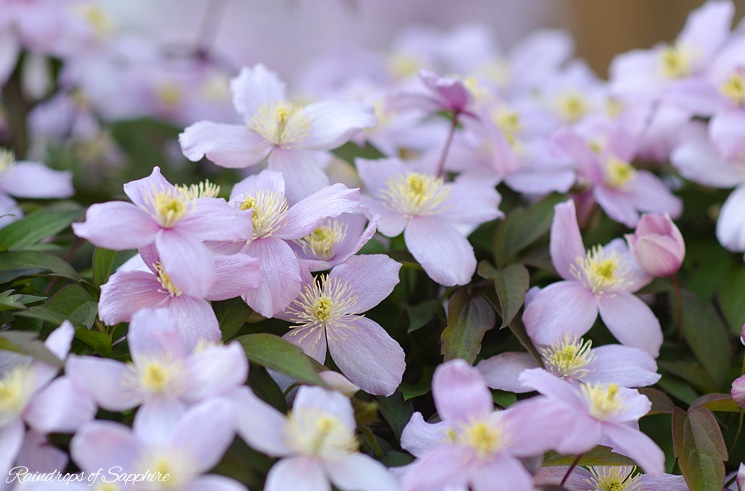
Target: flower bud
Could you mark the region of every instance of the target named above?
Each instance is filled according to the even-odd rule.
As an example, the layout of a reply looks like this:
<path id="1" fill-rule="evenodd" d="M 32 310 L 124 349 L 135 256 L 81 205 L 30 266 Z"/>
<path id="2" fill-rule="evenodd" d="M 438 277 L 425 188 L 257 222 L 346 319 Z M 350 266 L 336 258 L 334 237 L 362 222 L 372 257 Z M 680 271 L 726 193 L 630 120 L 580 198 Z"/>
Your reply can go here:
<path id="1" fill-rule="evenodd" d="M 731 394 L 734 401 L 741 407 L 745 407 L 745 376 L 741 376 L 732 382 L 731 390 Z"/>
<path id="2" fill-rule="evenodd" d="M 644 214 L 639 222 L 633 235 L 625 235 L 634 259 L 643 270 L 656 277 L 664 277 L 671 276 L 677 272 L 685 255 L 685 245 L 681 233 L 672 221 L 669 215 L 665 214 Z"/>

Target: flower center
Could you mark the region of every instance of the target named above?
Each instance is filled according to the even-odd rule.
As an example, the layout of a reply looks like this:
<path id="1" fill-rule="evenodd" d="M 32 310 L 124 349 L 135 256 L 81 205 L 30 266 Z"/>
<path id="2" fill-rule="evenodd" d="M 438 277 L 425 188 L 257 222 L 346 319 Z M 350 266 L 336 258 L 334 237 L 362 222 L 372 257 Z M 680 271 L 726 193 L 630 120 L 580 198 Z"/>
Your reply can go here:
<path id="1" fill-rule="evenodd" d="M 578 92 L 573 90 L 569 90 L 560 95 L 556 100 L 556 107 L 560 115 L 568 121 L 573 122 L 577 121 L 587 114 L 590 110 L 590 106 L 587 100 Z"/>
<path id="2" fill-rule="evenodd" d="M 385 205 L 394 209 L 407 216 L 439 214 L 444 209 L 443 204 L 449 196 L 451 188 L 445 185 L 443 179 L 435 176 L 412 172 L 406 172 L 390 178 L 385 183 L 385 188 L 381 194 Z"/>
<path id="3" fill-rule="evenodd" d="M 303 407 L 292 411 L 288 416 L 287 423 L 284 429 L 284 434 L 288 446 L 302 455 L 321 455 L 327 457 L 343 457 L 356 451 L 360 447 L 353 430 L 336 416 L 319 409 L 310 407 Z"/>
<path id="4" fill-rule="evenodd" d="M 745 69 L 741 68 L 731 75 L 729 79 L 720 86 L 720 92 L 734 103 L 737 105 L 741 105 L 745 104 Z"/>
<path id="5" fill-rule="evenodd" d="M 320 325 L 327 327 L 333 323 L 334 327 L 348 327 L 357 316 L 350 315 L 358 301 L 358 297 L 351 289 L 348 283 L 342 281 L 337 278 L 330 280 L 328 275 L 319 275 L 314 282 L 305 285 L 299 296 L 295 299 L 288 309 L 292 322 L 298 323 L 303 326 Z"/>
<path id="6" fill-rule="evenodd" d="M 628 466 L 603 466 L 601 467 L 593 467 L 589 469 L 593 477 L 583 480 L 588 484 L 596 491 L 639 491 L 642 489 L 640 480 L 632 476 L 636 468 Z"/>
<path id="7" fill-rule="evenodd" d="M 308 235 L 296 241 L 302 248 L 303 252 L 320 260 L 327 261 L 333 258 L 336 245 L 344 240 L 347 230 L 347 225 L 334 221 L 328 224 L 318 228 Z"/>
<path id="8" fill-rule="evenodd" d="M 663 75 L 667 78 L 673 79 L 685 77 L 690 74 L 692 68 L 691 64 L 692 60 L 689 52 L 683 48 L 677 45 L 671 45 L 662 50 L 660 54 L 660 69 Z"/>
<path id="9" fill-rule="evenodd" d="M 628 285 L 630 272 L 628 265 L 623 261 L 615 250 L 607 251 L 599 244 L 587 251 L 586 257 L 578 257 L 575 264 L 569 265 L 570 273 L 582 283 L 584 287 L 597 294 L 610 289 L 622 289 Z"/>
<path id="10" fill-rule="evenodd" d="M 156 270 L 157 274 L 157 278 L 164 290 L 160 290 L 161 293 L 166 293 L 173 297 L 179 297 L 184 293 L 172 283 L 169 276 L 165 270 L 161 262 L 159 260 L 154 266 Z"/>
<path id="11" fill-rule="evenodd" d="M 165 228 L 172 228 L 175 224 L 189 212 L 188 200 L 177 191 L 173 192 L 169 190 L 155 193 L 152 198 L 152 206 L 155 213 L 155 217 L 160 225 Z"/>
<path id="12" fill-rule="evenodd" d="M 156 448 L 147 449 L 141 460 L 135 465 L 142 475 L 147 473 L 153 479 L 146 482 L 147 489 L 180 489 L 193 480 L 196 475 L 194 458 L 185 451 L 172 448 Z"/>
<path id="13" fill-rule="evenodd" d="M 476 421 L 464 427 L 461 434 L 455 440 L 467 445 L 474 449 L 479 457 L 485 458 L 493 454 L 500 449 L 503 442 L 501 431 L 485 421 Z"/>
<path id="14" fill-rule="evenodd" d="M 619 386 L 615 384 L 604 386 L 586 384 L 581 386 L 582 393 L 588 403 L 590 414 L 595 418 L 602 421 L 610 419 L 617 415 L 623 406 L 623 400 L 618 397 Z"/>
<path id="15" fill-rule="evenodd" d="M 11 168 L 16 162 L 14 153 L 11 151 L 0 147 L 0 174 Z"/>
<path id="16" fill-rule="evenodd" d="M 281 227 L 285 222 L 288 210 L 288 204 L 283 194 L 272 191 L 267 191 L 263 189 L 259 189 L 254 195 L 246 195 L 240 205 L 240 209 L 245 210 L 252 209 L 252 215 L 253 233 L 255 238 L 260 238 L 269 237 Z"/>
<path id="17" fill-rule="evenodd" d="M 625 188 L 627 184 L 635 178 L 637 174 L 636 169 L 630 164 L 612 156 L 607 162 L 605 168 L 605 176 L 604 180 L 605 184 L 612 188 L 621 189 Z"/>
<path id="18" fill-rule="evenodd" d="M 561 343 L 545 348 L 541 350 L 541 356 L 548 371 L 562 378 L 567 378 L 576 380 L 580 380 L 586 376 L 591 370 L 586 367 L 593 361 L 595 357 L 591 350 L 592 344 L 591 340 L 574 339 L 571 335 L 567 334 Z"/>
<path id="19" fill-rule="evenodd" d="M 34 374 L 28 365 L 17 365 L 5 372 L 0 380 L 0 429 L 15 420 L 23 411 L 26 407 L 32 395 Z"/>
<path id="20" fill-rule="evenodd" d="M 130 366 L 130 370 L 124 382 L 127 387 L 138 392 L 143 391 L 153 395 L 158 395 L 173 398 L 179 397 L 184 391 L 185 372 L 181 361 L 173 359 L 169 354 L 164 353 L 139 360 Z"/>
<path id="21" fill-rule="evenodd" d="M 186 185 L 179 185 L 175 186 L 177 190 L 186 200 L 191 201 L 201 198 L 214 198 L 218 196 L 220 191 L 220 186 L 212 183 L 208 180 L 206 180 L 196 184 Z"/>
<path id="22" fill-rule="evenodd" d="M 248 125 L 268 142 L 283 148 L 290 148 L 292 144 L 300 142 L 307 137 L 311 129 L 311 123 L 302 111 L 302 108 L 284 101 L 280 101 L 269 105 L 265 104 L 259 107 L 258 112 L 251 120 Z"/>
<path id="23" fill-rule="evenodd" d="M 158 100 L 168 109 L 175 109 L 183 102 L 183 96 L 181 88 L 176 83 L 166 83 L 156 89 L 156 95 Z"/>

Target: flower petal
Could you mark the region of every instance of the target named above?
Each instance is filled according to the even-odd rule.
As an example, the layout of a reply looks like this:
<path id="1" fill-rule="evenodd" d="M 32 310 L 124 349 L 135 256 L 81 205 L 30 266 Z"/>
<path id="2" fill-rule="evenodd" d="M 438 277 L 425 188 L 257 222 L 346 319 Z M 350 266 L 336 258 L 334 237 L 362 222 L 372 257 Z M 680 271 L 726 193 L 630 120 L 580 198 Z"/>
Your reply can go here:
<path id="1" fill-rule="evenodd" d="M 189 409 L 180 420 L 174 431 L 172 443 L 175 448 L 188 450 L 189 455 L 193 457 L 198 472 L 207 471 L 216 465 L 233 440 L 235 432 L 235 423 L 237 415 L 232 405 L 225 399 L 212 399 Z"/>
<path id="2" fill-rule="evenodd" d="M 325 156 L 317 152 L 300 149 L 287 149 L 275 148 L 270 155 L 268 161 L 268 169 L 282 173 L 286 188 L 285 195 L 289 203 L 296 203 L 314 193 L 321 191 L 330 184 L 328 175 L 320 168 Z"/>
<path id="3" fill-rule="evenodd" d="M 471 280 L 476 268 L 476 261 L 473 249 L 467 239 L 462 235 L 449 223 L 437 217 L 423 216 L 416 216 L 411 219 L 404 232 L 404 237 L 407 248 L 432 279 L 443 286 L 465 285 Z"/>
<path id="4" fill-rule="evenodd" d="M 297 296 L 300 292 L 301 287 L 300 266 L 292 249 L 282 240 L 276 237 L 268 237 L 254 240 L 244 248 L 245 254 L 261 259 L 262 271 L 262 281 L 259 287 L 244 293 L 242 297 L 250 307 L 265 317 L 271 317 L 275 314 L 284 310 Z"/>
<path id="5" fill-rule="evenodd" d="M 278 462 L 270 469 L 265 486 L 264 491 L 285 491 L 289 490 L 298 491 L 331 491 L 331 486 L 323 471 L 318 461 L 309 457 L 295 457 L 283 459 Z"/>
<path id="6" fill-rule="evenodd" d="M 342 490 L 371 491 L 387 490 L 392 491 L 398 489 L 397 481 L 385 466 L 367 455 L 359 453 L 353 453 L 342 459 L 325 459 L 324 463 L 329 477 L 336 487 Z"/>
<path id="7" fill-rule="evenodd" d="M 210 289 L 209 293 L 206 298 L 211 301 L 220 300 L 224 300 L 237 297 L 248 291 L 259 287 L 262 279 L 261 270 L 261 261 L 257 258 L 251 257 L 244 254 L 236 254 L 232 255 L 219 255 L 214 257 L 216 274 L 218 279 Z"/>
<path id="8" fill-rule="evenodd" d="M 503 454 L 485 464 L 480 465 L 474 468 L 471 479 L 474 491 L 513 491 L 524 490 L 526 491 L 534 489 L 532 476 L 522 464 L 516 458 Z"/>
<path id="9" fill-rule="evenodd" d="M 179 232 L 175 229 L 164 229 L 156 237 L 156 247 L 163 266 L 172 282 L 180 289 L 189 295 L 198 298 L 205 298 L 217 278 L 214 267 L 214 260 L 211 251 L 201 242 Z"/>
<path id="10" fill-rule="evenodd" d="M 111 326 L 121 322 L 129 322 L 134 312 L 144 308 L 154 308 L 166 306 L 170 297 L 167 292 L 162 292 L 162 287 L 154 274 L 143 271 L 119 271 L 111 276 L 105 284 L 101 286 L 101 294 L 98 307 L 98 314 L 101 321 Z"/>
<path id="11" fill-rule="evenodd" d="M 135 249 L 146 246 L 154 242 L 161 228 L 147 213 L 131 203 L 113 201 L 113 202 L 91 205 L 86 212 L 86 221 L 82 223 L 73 223 L 72 228 L 76 235 L 89 241 L 99 247 L 116 250 Z"/>
<path id="12" fill-rule="evenodd" d="M 530 392 L 532 389 L 523 386 L 519 381 L 519 376 L 524 370 L 534 368 L 539 368 L 540 366 L 533 356 L 528 353 L 516 352 L 506 352 L 481 361 L 477 366 L 477 368 L 484 378 L 485 382 L 490 388 L 495 389 L 518 393 Z"/>
<path id="13" fill-rule="evenodd" d="M 219 166 L 230 168 L 245 168 L 259 163 L 270 153 L 272 146 L 259 135 L 247 126 L 241 125 L 219 124 L 206 121 L 201 121 L 188 127 L 179 136 L 179 141 L 183 154 L 190 160 L 195 162 L 205 157 Z"/>
<path id="14" fill-rule="evenodd" d="M 342 102 L 332 101 L 325 101 L 309 105 L 303 110 L 303 114 L 307 117 L 311 124 L 311 133 L 302 143 L 304 147 L 313 150 L 330 150 L 338 147 L 345 143 L 355 134 L 364 128 L 370 128 L 376 125 L 376 118 L 371 107 L 364 103 L 349 101 Z"/>
<path id="15" fill-rule="evenodd" d="M 196 299 L 183 295 L 184 296 L 172 298 L 169 304 L 169 308 L 176 320 L 179 330 L 186 345 L 190 347 L 195 347 L 202 341 L 217 343 L 221 338 L 221 333 L 219 323 L 210 303 L 205 300 Z"/>
<path id="16" fill-rule="evenodd" d="M 595 358 L 588 367 L 590 371 L 587 376 L 582 379 L 584 383 L 601 383 L 606 384 L 613 383 L 625 387 L 641 387 L 655 384 L 661 377 L 657 372 L 657 364 L 649 353 L 641 349 L 619 345 L 605 345 L 591 350 Z"/>
<path id="17" fill-rule="evenodd" d="M 25 198 L 64 198 L 73 196 L 72 173 L 52 170 L 40 163 L 28 162 L 18 162 L 0 175 L 0 189 L 13 196 Z"/>
<path id="18" fill-rule="evenodd" d="M 267 105 L 287 100 L 286 91 L 286 84 L 279 78 L 277 74 L 269 70 L 262 64 L 258 64 L 253 67 L 243 67 L 238 76 L 231 80 L 230 88 L 235 108 L 244 118 L 246 122 L 250 122 L 252 117 L 257 114 L 260 106 Z"/>
<path id="19" fill-rule="evenodd" d="M 385 255 L 378 255 L 370 255 L 352 256 L 345 263 L 335 267 L 329 275 L 329 281 L 337 279 L 350 288 L 351 292 L 357 296 L 357 300 L 354 306 L 350 308 L 348 313 L 356 314 L 365 312 L 376 306 L 391 294 L 394 288 L 399 282 L 399 272 L 402 265 Z"/>
<path id="20" fill-rule="evenodd" d="M 490 392 L 486 386 L 484 379 L 475 367 L 460 359 L 456 359 L 439 366 L 435 371 L 432 383 L 432 390 L 438 414 L 442 420 L 450 423 L 467 422 L 472 419 L 486 416 L 493 411 L 494 406 Z"/>
<path id="21" fill-rule="evenodd" d="M 73 438 L 70 445 L 72 458 L 83 469 L 89 470 L 108 469 L 116 467 L 121 468 L 124 472 L 133 471 L 135 467 L 135 463 L 140 457 L 145 447 L 137 438 L 128 427 L 120 424 L 106 421 L 93 421 L 80 429 Z"/>
<path id="22" fill-rule="evenodd" d="M 288 210 L 286 224 L 274 234 L 278 237 L 287 240 L 299 239 L 309 234 L 324 224 L 327 218 L 336 217 L 344 213 L 351 213 L 357 211 L 360 205 L 359 190 L 347 188 L 344 184 L 339 183 L 326 187 L 306 197 L 297 203 Z"/>
<path id="23" fill-rule="evenodd" d="M 571 265 L 576 265 L 577 259 L 585 257 L 585 250 L 577 221 L 577 217 L 574 202 L 570 200 L 554 206 L 554 217 L 552 223 L 550 237 L 550 251 L 553 264 L 560 276 L 567 280 L 572 280 L 577 279 L 572 274 L 570 269 Z"/>
<path id="24" fill-rule="evenodd" d="M 637 429 L 621 424 L 607 423 L 603 428 L 608 437 L 618 446 L 621 453 L 630 457 L 648 474 L 654 475 L 663 473 L 665 468 L 665 456 L 663 452 L 651 438 Z"/>
<path id="25" fill-rule="evenodd" d="M 447 422 L 429 423 L 425 422 L 420 412 L 415 412 L 403 430 L 401 437 L 401 447 L 416 457 L 422 458 L 433 449 L 447 441 L 447 431 L 451 427 Z"/>
<path id="26" fill-rule="evenodd" d="M 241 437 L 252 447 L 273 457 L 286 455 L 291 452 L 285 441 L 284 430 L 286 419 L 284 415 L 271 406 L 260 399 L 247 387 L 243 387 L 231 393 L 229 397 L 233 402 L 238 414 L 237 425 L 237 430 Z"/>
<path id="27" fill-rule="evenodd" d="M 85 393 L 79 390 L 68 377 L 62 377 L 55 380 L 41 391 L 35 395 L 25 412 L 25 418 L 31 427 L 42 433 L 58 432 L 63 433 L 73 433 L 84 423 L 94 419 L 97 408 L 92 399 Z"/>
<path id="28" fill-rule="evenodd" d="M 598 308 L 601 318 L 608 328 L 621 343 L 625 345 L 643 349 L 656 358 L 659 354 L 663 339 L 660 323 L 647 305 L 637 297 L 630 293 L 619 292 L 619 293 L 604 295 L 598 298 Z"/>
<path id="29" fill-rule="evenodd" d="M 732 251 L 740 252 L 745 251 L 745 216 L 742 212 L 745 206 L 745 185 L 740 185 L 735 190 L 727 199 L 721 209 L 717 223 L 716 232 L 717 239 L 723 246 Z"/>
<path id="30" fill-rule="evenodd" d="M 66 364 L 66 374 L 78 389 L 84 391 L 91 396 L 100 407 L 112 411 L 123 411 L 134 407 L 142 402 L 142 396 L 135 391 L 125 389 L 125 380 L 130 370 L 124 363 L 108 359 L 71 355 Z"/>
<path id="31" fill-rule="evenodd" d="M 535 343 L 543 345 L 551 345 L 561 342 L 567 334 L 580 337 L 590 329 L 596 320 L 598 312 L 595 297 L 592 292 L 586 289 L 578 281 L 561 281 L 550 285 L 536 293 L 524 311 L 522 319 L 525 324 L 527 332 Z"/>
<path id="32" fill-rule="evenodd" d="M 199 350 L 190 356 L 187 363 L 187 384 L 189 388 L 184 400 L 193 402 L 224 394 L 245 384 L 249 369 L 245 353 L 239 344 L 234 342 L 226 346 L 212 346 Z"/>

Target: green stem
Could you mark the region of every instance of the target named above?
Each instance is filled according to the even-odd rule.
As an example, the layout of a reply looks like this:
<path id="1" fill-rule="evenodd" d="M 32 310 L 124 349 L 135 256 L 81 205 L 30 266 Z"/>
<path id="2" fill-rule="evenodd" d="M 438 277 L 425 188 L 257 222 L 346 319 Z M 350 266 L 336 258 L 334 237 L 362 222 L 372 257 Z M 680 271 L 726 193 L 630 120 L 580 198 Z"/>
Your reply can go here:
<path id="1" fill-rule="evenodd" d="M 455 111 L 452 115 L 451 123 L 447 138 L 441 155 L 438 163 L 437 172 L 437 177 L 443 178 L 445 173 L 444 170 L 446 160 L 458 123 L 459 112 Z"/>
<path id="2" fill-rule="evenodd" d="M 739 415 L 738 425 L 735 436 L 730 446 L 729 451 L 730 455 L 732 453 L 733 449 L 737 442 L 742 431 L 743 426 L 743 422 L 745 411 L 741 408 Z"/>

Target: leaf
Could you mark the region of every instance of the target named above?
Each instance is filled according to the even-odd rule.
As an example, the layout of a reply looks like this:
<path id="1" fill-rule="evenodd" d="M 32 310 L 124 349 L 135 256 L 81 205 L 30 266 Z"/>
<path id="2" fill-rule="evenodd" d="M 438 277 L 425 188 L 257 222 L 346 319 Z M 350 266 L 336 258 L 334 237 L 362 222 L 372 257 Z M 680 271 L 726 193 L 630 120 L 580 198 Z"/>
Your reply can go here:
<path id="1" fill-rule="evenodd" d="M 467 289 L 463 288 L 457 291 L 451 298 L 448 304 L 447 321 L 447 326 L 443 331 L 441 337 L 443 343 L 441 351 L 445 361 L 461 358 L 472 364 L 481 348 L 481 342 L 486 331 L 493 328 L 495 324 L 495 312 L 486 299 L 480 296 L 471 297 Z"/>
<path id="2" fill-rule="evenodd" d="M 95 321 L 97 312 L 97 302 L 89 292 L 79 284 L 75 283 L 64 286 L 46 302 L 45 307 L 59 313 L 69 320 L 82 325 L 88 328 L 92 327 Z"/>
<path id="3" fill-rule="evenodd" d="M 392 396 L 384 397 L 380 396 L 376 398 L 378 404 L 378 408 L 383 418 L 387 421 L 396 437 L 400 441 L 401 435 L 404 428 L 411 418 L 414 412 L 413 405 L 409 402 L 405 401 L 401 392 L 397 390 Z"/>
<path id="4" fill-rule="evenodd" d="M 611 448 L 599 445 L 589 451 L 584 453 L 578 464 L 582 466 L 607 466 L 611 465 L 630 466 L 636 466 L 635 462 L 630 458 L 623 455 L 612 452 Z M 569 455 L 563 455 L 553 452 L 549 452 L 544 460 L 544 466 L 571 466 L 577 456 Z"/>
<path id="5" fill-rule="evenodd" d="M 23 295 L 14 293 L 13 294 L 14 290 L 6 290 L 0 294 L 0 311 L 13 310 L 23 310 L 27 308 L 22 301 Z"/>
<path id="6" fill-rule="evenodd" d="M 430 320 L 436 317 L 440 319 L 445 319 L 445 314 L 442 305 L 438 300 L 430 299 L 415 305 L 406 307 L 406 311 L 409 319 L 409 327 L 407 332 L 411 333 L 423 327 L 430 322 Z"/>
<path id="7" fill-rule="evenodd" d="M 689 409 L 694 409 L 692 408 L 703 406 L 707 408 L 711 411 L 720 412 L 734 412 L 738 413 L 744 409 L 734 401 L 731 394 L 715 393 L 706 394 L 698 398 L 691 404 Z"/>
<path id="8" fill-rule="evenodd" d="M 431 383 L 434 371 L 434 369 L 424 366 L 426 367 L 422 367 L 422 373 L 419 379 L 416 383 L 402 383 L 399 388 L 399 389 L 403 396 L 404 401 L 429 393 L 431 390 Z"/>
<path id="9" fill-rule="evenodd" d="M 113 354 L 110 336 L 105 333 L 80 327 L 75 329 L 75 338 L 76 338 L 90 347 L 97 353 L 105 357 L 111 358 Z"/>
<path id="10" fill-rule="evenodd" d="M 120 266 L 133 256 L 132 251 L 117 251 L 101 248 L 96 248 L 94 252 L 92 262 L 93 282 L 96 287 L 99 287 L 107 282 L 111 274 Z"/>
<path id="11" fill-rule="evenodd" d="M 48 269 L 40 268 L 25 268 L 27 269 L 4 270 L 0 270 L 0 283 L 7 283 L 15 280 L 19 278 L 31 276 L 44 274 L 48 272 Z"/>
<path id="12" fill-rule="evenodd" d="M 287 402 L 282 391 L 268 373 L 264 367 L 257 365 L 253 365 L 249 371 L 248 384 L 257 396 L 283 413 L 287 412 Z"/>
<path id="13" fill-rule="evenodd" d="M 554 194 L 538 202 L 527 209 L 517 208 L 510 212 L 497 228 L 494 241 L 494 257 L 498 267 L 504 266 L 518 253 L 542 237 L 549 232 L 553 218 L 554 206 L 563 200 L 562 196 Z"/>
<path id="14" fill-rule="evenodd" d="M 719 292 L 719 301 L 722 312 L 730 328 L 730 332 L 738 336 L 740 335 L 743 324 L 745 324 L 745 304 L 742 297 L 745 290 L 745 268 L 738 267 L 728 275 L 723 283 Z"/>
<path id="15" fill-rule="evenodd" d="M 712 413 L 707 408 L 700 406 L 686 412 L 679 408 L 675 408 L 673 412 L 673 436 L 674 450 L 682 472 L 690 489 L 694 491 L 721 491 L 725 475 L 724 461 L 728 459 L 727 449 L 722 436 L 721 430 Z"/>
<path id="16" fill-rule="evenodd" d="M 521 264 L 513 264 L 497 272 L 494 278 L 494 284 L 500 304 L 500 311 L 502 319 L 501 329 L 509 325 L 517 314 L 525 301 L 525 297 L 529 287 L 529 274 L 527 269 Z"/>
<path id="17" fill-rule="evenodd" d="M 659 387 L 660 387 L 672 396 L 687 404 L 691 404 L 694 400 L 698 398 L 699 394 L 687 384 L 680 380 L 674 377 L 670 377 L 664 374 L 658 382 Z"/>
<path id="18" fill-rule="evenodd" d="M 731 355 L 730 350 L 729 335 L 719 316 L 711 304 L 703 301 L 695 295 L 689 292 L 682 292 L 683 330 L 686 341 L 703 367 L 711 376 L 717 385 L 722 385 L 727 377 Z"/>
<path id="19" fill-rule="evenodd" d="M 66 210 L 58 210 L 40 209 L 19 220 L 7 225 L 0 230 L 0 247 L 12 250 L 22 249 L 54 235 L 68 227 L 74 221 L 82 215 L 82 209 Z"/>
<path id="20" fill-rule="evenodd" d="M 212 306 L 218 320 L 222 336 L 223 342 L 226 342 L 234 337 L 246 323 L 248 318 L 252 311 L 248 305 L 240 298 L 229 299 L 229 300 L 212 302 Z"/>
<path id="21" fill-rule="evenodd" d="M 698 362 L 690 361 L 670 361 L 658 360 L 658 367 L 686 381 L 703 392 L 708 392 L 717 390 L 718 384 L 714 381 L 706 370 L 704 370 Z"/>
<path id="22" fill-rule="evenodd" d="M 30 356 L 37 360 L 41 361 L 55 367 L 60 368 L 63 366 L 63 362 L 52 353 L 37 336 L 35 332 L 17 331 L 4 331 L 0 333 L 0 350 L 6 350 Z"/>
<path id="23" fill-rule="evenodd" d="M 250 361 L 289 376 L 299 381 L 320 386 L 326 386 L 318 374 L 316 367 L 321 366 L 304 353 L 301 348 L 274 335 L 265 333 L 258 333 L 241 336 L 236 339 L 243 347 L 247 357 Z"/>
<path id="24" fill-rule="evenodd" d="M 5 251 L 0 253 L 0 270 L 35 270 L 41 272 L 76 280 L 79 278 L 77 273 L 72 266 L 59 257 L 47 253 L 35 251 Z"/>
<path id="25" fill-rule="evenodd" d="M 663 392 L 653 388 L 645 387 L 638 389 L 639 393 L 647 397 L 653 405 L 648 415 L 656 414 L 671 414 L 675 406 L 672 400 Z"/>

